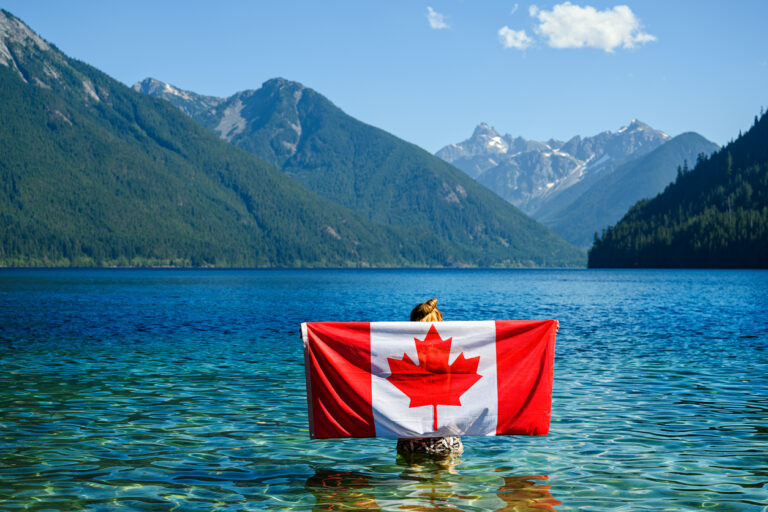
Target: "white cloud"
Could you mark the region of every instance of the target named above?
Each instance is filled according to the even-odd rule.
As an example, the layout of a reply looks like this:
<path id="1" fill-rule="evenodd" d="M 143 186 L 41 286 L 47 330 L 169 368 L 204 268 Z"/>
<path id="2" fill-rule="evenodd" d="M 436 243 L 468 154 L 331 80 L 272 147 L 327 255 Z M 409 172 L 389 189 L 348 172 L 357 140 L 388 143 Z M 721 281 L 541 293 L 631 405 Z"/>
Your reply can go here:
<path id="1" fill-rule="evenodd" d="M 435 11 L 431 6 L 427 6 L 427 17 L 429 24 L 432 29 L 447 29 L 451 27 L 446 23 L 444 15 Z"/>
<path id="2" fill-rule="evenodd" d="M 517 31 L 512 29 L 507 26 L 503 26 L 498 32 L 499 42 L 506 48 L 514 48 L 522 50 L 528 47 L 532 44 L 533 40 L 526 34 L 525 30 L 521 30 Z"/>
<path id="3" fill-rule="evenodd" d="M 642 31 L 642 25 L 628 6 L 622 5 L 600 11 L 590 6 L 580 7 L 567 1 L 554 6 L 550 11 L 540 9 L 533 4 L 529 9 L 529 14 L 540 22 L 535 31 L 546 39 L 548 46 L 555 48 L 574 48 L 591 47 L 603 49 L 607 52 L 613 52 L 616 47 L 630 48 L 657 40 L 655 36 Z"/>
<path id="4" fill-rule="evenodd" d="M 514 15 L 518 10 L 519 6 L 516 2 L 510 12 L 510 15 Z"/>

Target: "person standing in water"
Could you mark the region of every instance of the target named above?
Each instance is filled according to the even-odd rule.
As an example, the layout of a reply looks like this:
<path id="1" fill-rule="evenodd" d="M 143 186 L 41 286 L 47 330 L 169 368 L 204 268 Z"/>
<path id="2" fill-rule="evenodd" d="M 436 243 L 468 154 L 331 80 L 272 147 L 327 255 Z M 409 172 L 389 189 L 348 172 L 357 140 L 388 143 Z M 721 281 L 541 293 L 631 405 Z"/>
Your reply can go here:
<path id="1" fill-rule="evenodd" d="M 397 446 L 397 452 L 404 455 L 413 454 L 427 454 L 447 456 L 458 455 L 463 452 L 463 445 L 459 436 L 449 436 L 447 437 L 403 438 L 398 439 Z M 431 322 L 439 322 L 443 321 L 443 315 L 437 308 L 437 299 L 433 298 L 414 307 L 410 315 L 410 321 Z"/>

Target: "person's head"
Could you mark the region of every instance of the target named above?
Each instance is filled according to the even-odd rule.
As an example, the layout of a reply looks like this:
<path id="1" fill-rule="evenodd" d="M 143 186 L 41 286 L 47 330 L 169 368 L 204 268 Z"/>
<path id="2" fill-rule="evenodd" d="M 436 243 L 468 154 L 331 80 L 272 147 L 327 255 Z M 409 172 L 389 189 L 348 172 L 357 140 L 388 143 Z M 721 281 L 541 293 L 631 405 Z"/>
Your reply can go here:
<path id="1" fill-rule="evenodd" d="M 436 297 L 414 307 L 410 316 L 411 321 L 434 322 L 439 322 L 443 320 L 442 314 L 436 307 L 438 301 L 437 301 Z"/>

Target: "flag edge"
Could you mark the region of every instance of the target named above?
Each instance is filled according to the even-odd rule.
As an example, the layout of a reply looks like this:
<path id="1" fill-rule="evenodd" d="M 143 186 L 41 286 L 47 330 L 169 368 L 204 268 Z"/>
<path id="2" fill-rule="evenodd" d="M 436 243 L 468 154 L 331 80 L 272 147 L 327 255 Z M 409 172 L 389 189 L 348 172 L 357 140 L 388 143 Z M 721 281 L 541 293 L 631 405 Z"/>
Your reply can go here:
<path id="1" fill-rule="evenodd" d="M 312 404 L 313 400 L 311 382 L 311 362 L 309 354 L 309 347 L 308 326 L 306 322 L 302 322 L 301 325 L 301 335 L 304 355 L 305 377 L 307 399 L 308 419 L 309 434 L 311 439 L 315 439 L 314 417 Z"/>

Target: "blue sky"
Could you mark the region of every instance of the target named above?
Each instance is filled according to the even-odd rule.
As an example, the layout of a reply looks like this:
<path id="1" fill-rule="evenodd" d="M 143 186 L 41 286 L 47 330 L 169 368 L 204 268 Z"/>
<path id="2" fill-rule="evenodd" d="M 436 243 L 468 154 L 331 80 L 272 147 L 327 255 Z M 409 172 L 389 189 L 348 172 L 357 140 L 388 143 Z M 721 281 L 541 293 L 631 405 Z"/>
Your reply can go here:
<path id="1" fill-rule="evenodd" d="M 95 66 L 128 85 L 149 76 L 204 94 L 227 96 L 239 90 L 258 88 L 263 81 L 279 75 L 316 89 L 353 116 L 432 151 L 469 137 L 475 125 L 484 120 L 503 132 L 535 139 L 566 138 L 617 129 L 636 117 L 672 135 L 693 130 L 722 145 L 748 127 L 762 106 L 768 107 L 768 1 L 652 1 L 524 2 L 452 0 L 406 1 L 219 1 L 108 1 L 0 0 L 0 4 L 66 53 Z"/>

